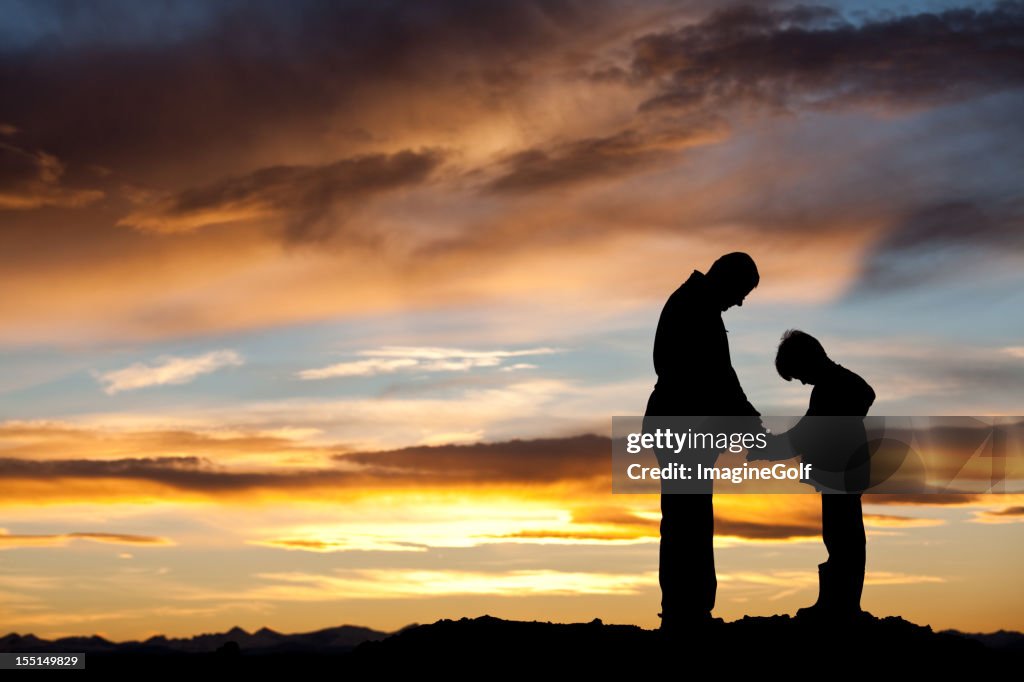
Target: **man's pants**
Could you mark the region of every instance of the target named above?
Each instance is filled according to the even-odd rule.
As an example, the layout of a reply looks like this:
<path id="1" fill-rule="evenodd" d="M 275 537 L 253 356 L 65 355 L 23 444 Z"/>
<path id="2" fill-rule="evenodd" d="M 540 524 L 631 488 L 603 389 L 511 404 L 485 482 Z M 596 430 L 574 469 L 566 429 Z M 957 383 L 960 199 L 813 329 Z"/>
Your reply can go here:
<path id="1" fill-rule="evenodd" d="M 826 565 L 834 587 L 834 607 L 859 609 L 865 573 L 866 557 L 866 542 L 860 494 L 824 493 L 822 497 L 822 535 L 828 554 Z"/>
<path id="2" fill-rule="evenodd" d="M 712 495 L 708 493 L 694 494 L 661 494 L 661 507 L 662 512 L 659 578 L 662 593 L 662 619 L 681 620 L 706 617 L 714 607 L 717 587 L 713 550 L 714 522 Z"/>

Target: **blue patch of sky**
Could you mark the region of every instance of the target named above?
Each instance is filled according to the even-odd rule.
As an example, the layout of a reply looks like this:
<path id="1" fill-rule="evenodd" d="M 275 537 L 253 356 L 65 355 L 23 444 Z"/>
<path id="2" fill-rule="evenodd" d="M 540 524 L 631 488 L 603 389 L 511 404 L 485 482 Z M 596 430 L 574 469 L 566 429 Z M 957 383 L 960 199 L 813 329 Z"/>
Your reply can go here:
<path id="1" fill-rule="evenodd" d="M 43 47 L 74 49 L 83 47 L 138 46 L 158 47 L 179 42 L 205 30 L 224 13 L 245 5 L 241 0 L 210 2 L 202 0 L 166 0 L 162 1 L 102 0 L 91 2 L 70 2 L 58 0 L 3 0 L 0 4 L 0 49 L 13 51 Z"/>

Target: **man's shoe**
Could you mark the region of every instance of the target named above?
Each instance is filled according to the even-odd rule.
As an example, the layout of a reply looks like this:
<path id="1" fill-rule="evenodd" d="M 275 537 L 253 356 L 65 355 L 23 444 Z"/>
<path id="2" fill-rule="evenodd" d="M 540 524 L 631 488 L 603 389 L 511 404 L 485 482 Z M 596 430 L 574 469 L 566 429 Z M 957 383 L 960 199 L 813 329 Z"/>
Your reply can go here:
<path id="1" fill-rule="evenodd" d="M 657 614 L 662 620 L 659 631 L 668 634 L 705 632 L 717 626 L 724 625 L 724 620 L 719 617 L 714 617 L 708 612 L 695 614 L 677 615 L 666 617 L 661 613 Z"/>

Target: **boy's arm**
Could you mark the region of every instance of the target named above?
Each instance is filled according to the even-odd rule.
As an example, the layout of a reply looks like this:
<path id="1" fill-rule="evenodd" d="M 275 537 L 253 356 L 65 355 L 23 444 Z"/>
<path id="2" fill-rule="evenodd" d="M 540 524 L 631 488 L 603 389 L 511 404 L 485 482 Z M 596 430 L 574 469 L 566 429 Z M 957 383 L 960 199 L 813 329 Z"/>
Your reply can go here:
<path id="1" fill-rule="evenodd" d="M 766 447 L 748 450 L 747 461 L 777 461 L 791 459 L 799 454 L 793 448 L 787 433 L 780 434 L 766 434 Z"/>
<path id="2" fill-rule="evenodd" d="M 748 461 L 775 461 L 788 459 L 799 456 L 805 452 L 811 439 L 811 432 L 814 420 L 810 408 L 799 422 L 786 432 L 779 434 L 769 434 L 766 439 L 767 443 L 765 448 L 754 450 L 748 452 Z"/>

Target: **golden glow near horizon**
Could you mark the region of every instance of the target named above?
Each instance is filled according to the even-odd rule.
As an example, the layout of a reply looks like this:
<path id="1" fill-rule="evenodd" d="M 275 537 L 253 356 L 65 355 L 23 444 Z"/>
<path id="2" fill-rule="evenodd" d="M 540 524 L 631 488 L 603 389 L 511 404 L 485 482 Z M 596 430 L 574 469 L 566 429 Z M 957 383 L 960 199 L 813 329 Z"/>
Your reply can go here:
<path id="1" fill-rule="evenodd" d="M 58 476 L 6 472 L 0 497 L 8 527 L 0 531 L 0 588 L 10 629 L 50 635 L 99 631 L 120 639 L 142 636 L 149 610 L 180 635 L 242 622 L 255 628 L 283 617 L 287 622 L 330 625 L 324 614 L 298 618 L 302 605 L 334 602 L 364 614 L 365 623 L 388 630 L 402 626 L 404 616 L 384 605 L 376 617 L 359 603 L 416 599 L 418 618 L 443 617 L 453 605 L 472 598 L 476 608 L 511 614 L 538 613 L 533 597 L 614 603 L 600 607 L 647 626 L 655 625 L 648 612 L 657 595 L 658 497 L 612 494 L 602 451 L 577 455 L 600 463 L 594 479 L 571 465 L 550 477 L 556 447 L 578 453 L 573 439 L 548 441 L 509 458 L 481 444 L 384 452 L 385 467 L 423 466 L 418 475 L 393 478 L 349 465 L 329 447 L 308 443 L 320 434 L 315 430 L 259 435 L 237 430 L 222 438 L 205 438 L 183 431 L 145 432 L 98 430 L 64 424 L 2 424 L 6 450 L 64 469 Z M 999 616 L 996 584 L 971 585 L 957 561 L 912 549 L 920 540 L 946 548 L 972 537 L 974 564 L 993 562 L 1006 547 L 976 545 L 979 525 L 1016 535 L 1022 496 L 989 496 L 931 505 L 928 495 L 881 500 L 866 513 L 871 560 L 865 599 L 873 606 L 936 624 L 962 622 L 966 613 L 926 602 L 897 611 L 885 606 L 899 588 L 929 595 L 979 593 L 994 601 L 969 619 L 1017 627 L 1015 617 Z M 784 612 L 812 597 L 817 583 L 812 564 L 821 553 L 817 495 L 719 495 L 716 499 L 717 548 L 720 560 L 720 612 L 730 614 Z M 36 459 L 35 449 L 57 437 L 75 459 Z M 191 457 L 215 443 L 226 455 L 198 467 Z M 295 451 L 308 455 L 308 467 L 283 464 Z M 73 533 L 15 531 L 69 525 Z M 103 597 L 115 600 L 100 614 L 92 601 Z M 473 477 L 457 474 L 465 465 L 475 468 Z M 158 452 L 178 460 L 159 465 Z M 508 600 L 523 601 L 508 611 Z"/>

